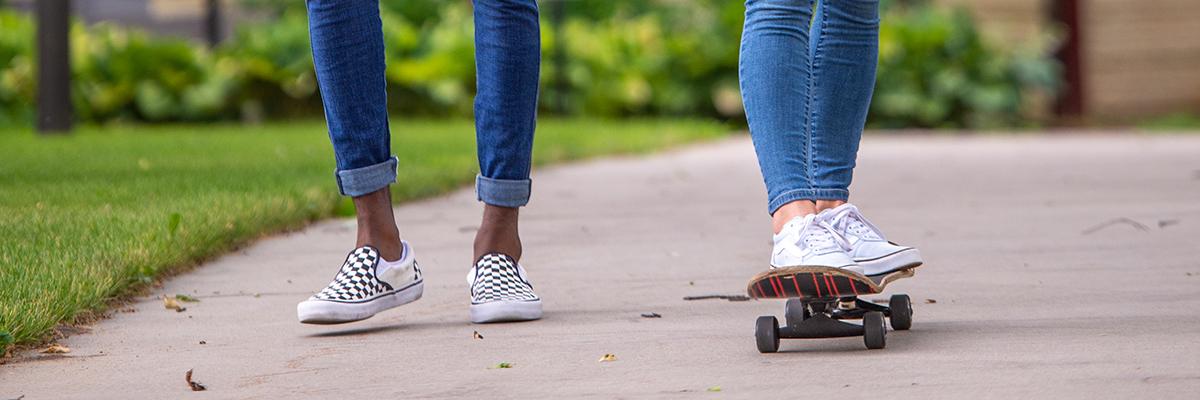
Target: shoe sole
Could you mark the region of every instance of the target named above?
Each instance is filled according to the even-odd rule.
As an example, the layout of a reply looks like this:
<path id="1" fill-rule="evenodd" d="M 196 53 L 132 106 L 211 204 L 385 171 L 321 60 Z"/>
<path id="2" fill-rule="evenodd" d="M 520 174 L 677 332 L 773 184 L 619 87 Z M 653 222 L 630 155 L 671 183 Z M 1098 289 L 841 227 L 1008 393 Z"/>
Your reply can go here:
<path id="1" fill-rule="evenodd" d="M 400 290 L 376 298 L 366 302 L 356 303 L 348 303 L 320 300 L 305 300 L 297 305 L 297 313 L 299 322 L 307 324 L 318 324 L 323 325 L 348 323 L 364 320 L 380 312 L 416 301 L 422 297 L 423 291 L 423 280 Z"/>
<path id="2" fill-rule="evenodd" d="M 857 261 L 858 265 L 863 267 L 865 271 L 872 271 L 873 273 L 866 275 L 870 277 L 875 277 L 917 267 L 922 265 L 923 261 L 918 250 L 914 248 L 910 248 L 879 258 L 867 261 Z"/>
<path id="3" fill-rule="evenodd" d="M 541 300 L 535 301 L 498 301 L 470 305 L 470 319 L 472 323 L 514 322 L 536 320 L 541 318 L 543 313 Z"/>

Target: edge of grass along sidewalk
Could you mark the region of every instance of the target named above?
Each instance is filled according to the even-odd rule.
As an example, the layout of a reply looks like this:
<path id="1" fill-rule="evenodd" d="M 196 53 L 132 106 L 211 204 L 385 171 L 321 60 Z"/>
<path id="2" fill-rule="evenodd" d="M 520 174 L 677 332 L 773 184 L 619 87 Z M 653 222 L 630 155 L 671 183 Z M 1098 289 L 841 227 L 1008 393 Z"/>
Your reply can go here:
<path id="1" fill-rule="evenodd" d="M 255 126 L 215 125 L 87 127 L 69 136 L 38 137 L 28 132 L 0 133 L 0 356 L 9 346 L 39 343 L 58 325 L 105 312 L 107 305 L 167 275 L 270 233 L 296 229 L 321 218 L 354 213 L 350 201 L 338 197 L 333 177 L 333 154 L 322 122 L 312 121 Z M 604 155 L 646 153 L 675 145 L 725 136 L 732 130 L 713 120 L 547 120 L 539 122 L 534 154 L 535 166 Z M 397 202 L 441 194 L 471 183 L 477 171 L 473 123 L 465 120 L 445 121 L 392 121 L 393 152 L 400 156 L 399 184 L 391 186 Z"/>

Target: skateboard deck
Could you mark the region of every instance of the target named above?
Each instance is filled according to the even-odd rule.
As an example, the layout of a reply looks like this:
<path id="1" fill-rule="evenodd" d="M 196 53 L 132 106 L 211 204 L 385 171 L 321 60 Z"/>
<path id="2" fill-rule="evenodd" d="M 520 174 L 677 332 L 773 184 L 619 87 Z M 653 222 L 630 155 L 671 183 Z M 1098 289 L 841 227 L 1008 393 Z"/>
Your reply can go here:
<path id="1" fill-rule="evenodd" d="M 916 266 L 873 277 L 869 277 L 855 272 L 833 267 L 815 266 L 796 266 L 772 269 L 755 275 L 750 281 L 747 288 L 748 295 L 754 299 L 789 298 L 816 299 L 823 298 L 840 298 L 881 293 L 888 284 L 896 280 L 911 277 L 915 274 Z"/>

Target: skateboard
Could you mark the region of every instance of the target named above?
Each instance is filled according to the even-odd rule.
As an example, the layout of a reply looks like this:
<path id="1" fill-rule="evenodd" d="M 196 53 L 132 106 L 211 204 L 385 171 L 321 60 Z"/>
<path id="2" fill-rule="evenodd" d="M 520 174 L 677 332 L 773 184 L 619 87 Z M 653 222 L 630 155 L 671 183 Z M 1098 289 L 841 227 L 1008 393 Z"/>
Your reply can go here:
<path id="1" fill-rule="evenodd" d="M 750 281 L 747 288 L 748 296 L 757 299 L 787 299 L 785 310 L 785 326 L 780 326 L 776 316 L 760 316 L 756 322 L 755 336 L 758 350 L 764 354 L 778 351 L 780 339 L 849 337 L 862 336 L 868 349 L 883 349 L 886 344 L 886 328 L 884 320 L 885 315 L 895 330 L 908 330 L 912 323 L 911 299 L 905 294 L 892 295 L 887 306 L 860 299 L 859 296 L 881 293 L 890 282 L 914 276 L 916 265 L 879 276 L 869 277 L 856 272 L 832 267 L 801 266 L 772 269 L 755 275 Z M 862 319 L 862 324 L 852 324 L 842 320 Z"/>

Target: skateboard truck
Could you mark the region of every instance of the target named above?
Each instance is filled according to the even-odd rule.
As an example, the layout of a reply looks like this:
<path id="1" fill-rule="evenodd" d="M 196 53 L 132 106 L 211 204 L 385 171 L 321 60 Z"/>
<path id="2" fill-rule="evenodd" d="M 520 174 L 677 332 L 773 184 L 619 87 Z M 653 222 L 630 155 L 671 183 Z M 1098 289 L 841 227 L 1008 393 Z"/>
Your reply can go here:
<path id="1" fill-rule="evenodd" d="M 760 316 L 756 322 L 756 341 L 759 352 L 772 354 L 778 350 L 780 338 L 792 339 L 827 338 L 862 336 L 868 349 L 880 349 L 886 346 L 886 327 L 884 321 L 885 315 L 890 321 L 894 330 L 908 330 L 911 326 L 912 307 L 909 296 L 901 294 L 892 295 L 887 306 L 877 304 L 860 299 L 855 296 L 819 298 L 792 298 L 787 301 L 785 308 L 785 326 L 780 326 L 775 316 Z M 861 325 L 842 321 L 841 320 L 862 319 Z"/>

